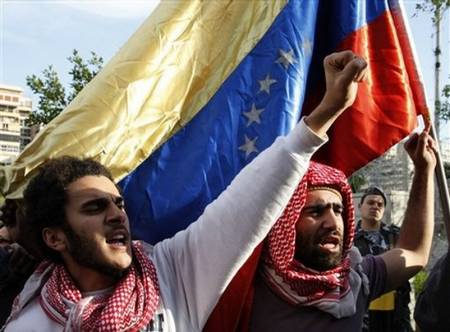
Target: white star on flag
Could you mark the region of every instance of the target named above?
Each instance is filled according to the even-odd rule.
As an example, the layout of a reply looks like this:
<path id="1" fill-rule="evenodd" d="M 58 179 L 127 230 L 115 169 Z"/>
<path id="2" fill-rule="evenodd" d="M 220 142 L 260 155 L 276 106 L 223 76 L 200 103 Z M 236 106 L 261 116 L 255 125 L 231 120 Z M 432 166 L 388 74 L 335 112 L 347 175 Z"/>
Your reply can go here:
<path id="1" fill-rule="evenodd" d="M 265 110 L 263 109 L 256 109 L 256 107 L 254 103 L 253 104 L 251 110 L 247 112 L 244 112 L 243 115 L 247 117 L 248 121 L 246 126 L 248 127 L 249 126 L 254 122 L 258 123 L 259 125 L 261 122 L 261 118 L 260 120 L 261 113 Z"/>
<path id="2" fill-rule="evenodd" d="M 295 58 L 292 48 L 289 52 L 283 51 L 285 50 L 280 49 L 279 52 L 280 52 L 280 56 L 277 60 L 277 61 L 275 62 L 280 63 L 286 68 L 284 69 L 288 69 L 289 65 L 296 63 L 297 61 Z"/>
<path id="3" fill-rule="evenodd" d="M 250 140 L 245 134 L 245 144 L 239 146 L 239 150 L 244 151 L 245 153 L 245 158 L 247 159 L 250 154 L 254 152 L 258 152 L 258 150 L 255 145 L 258 138 L 259 137 L 256 137 L 252 140 Z"/>
<path id="4" fill-rule="evenodd" d="M 264 80 L 259 80 L 260 88 L 259 92 L 264 91 L 268 94 L 270 94 L 270 86 L 278 81 L 274 80 L 276 79 L 272 79 L 271 80 L 270 75 L 269 73 Z"/>

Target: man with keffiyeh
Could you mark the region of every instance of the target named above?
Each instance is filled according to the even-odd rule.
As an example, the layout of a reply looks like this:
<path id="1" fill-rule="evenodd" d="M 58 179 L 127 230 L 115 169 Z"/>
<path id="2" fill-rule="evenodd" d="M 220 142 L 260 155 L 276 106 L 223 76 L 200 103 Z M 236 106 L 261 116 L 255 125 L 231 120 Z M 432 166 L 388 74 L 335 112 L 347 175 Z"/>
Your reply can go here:
<path id="1" fill-rule="evenodd" d="M 349 51 L 333 54 L 325 58 L 324 65 L 327 78 L 327 90 L 322 101 L 308 117 L 302 120 L 288 136 L 280 138 L 242 171 L 219 198 L 208 206 L 201 217 L 187 229 L 152 247 L 142 242 L 131 242 L 127 215 L 124 208 L 123 199 L 108 170 L 93 160 L 64 157 L 48 161 L 31 181 L 24 193 L 25 220 L 35 231 L 35 238 L 47 259 L 35 271 L 14 303 L 4 331 L 201 331 L 224 289 L 258 244 L 263 240 L 282 212 L 308 167 L 310 157 L 327 139 L 326 132 L 336 119 L 355 100 L 358 82 L 364 79 L 367 65 L 365 61 Z"/>
<path id="2" fill-rule="evenodd" d="M 251 259 L 245 265 L 245 284 L 240 271 L 227 289 L 209 320 L 205 331 L 217 330 L 217 321 L 228 322 L 227 331 L 293 331 L 361 331 L 363 317 L 370 301 L 406 282 L 426 265 L 430 251 L 434 220 L 434 179 L 433 174 L 436 163 L 436 147 L 426 128 L 420 135 L 414 133 L 404 146 L 416 166 L 407 209 L 396 247 L 378 256 L 369 255 L 362 258 L 359 252 L 353 245 L 355 226 L 353 201 L 350 187 L 344 174 L 335 168 L 312 162 L 282 214 L 264 241 L 258 267 L 251 272 Z M 238 306 L 240 310 L 229 310 Z"/>

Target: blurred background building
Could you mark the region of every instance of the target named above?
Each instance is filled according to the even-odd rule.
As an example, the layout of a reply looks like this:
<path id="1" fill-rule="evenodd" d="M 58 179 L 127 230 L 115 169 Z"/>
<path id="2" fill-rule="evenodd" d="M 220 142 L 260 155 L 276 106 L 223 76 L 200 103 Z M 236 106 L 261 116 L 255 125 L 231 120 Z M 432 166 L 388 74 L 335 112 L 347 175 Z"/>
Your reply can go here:
<path id="1" fill-rule="evenodd" d="M 21 88 L 13 86 L 0 85 L 0 165 L 9 165 L 18 155 L 31 140 L 31 129 L 27 126 L 26 121 L 32 109 L 32 103 L 31 99 L 24 96 Z"/>

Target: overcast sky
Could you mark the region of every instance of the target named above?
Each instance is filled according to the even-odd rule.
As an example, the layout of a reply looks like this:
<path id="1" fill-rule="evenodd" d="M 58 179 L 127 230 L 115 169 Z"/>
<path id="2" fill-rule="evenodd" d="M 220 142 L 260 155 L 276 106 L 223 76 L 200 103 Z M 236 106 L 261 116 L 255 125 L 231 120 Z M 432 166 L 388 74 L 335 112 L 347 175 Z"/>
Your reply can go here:
<path id="1" fill-rule="evenodd" d="M 63 83 L 67 84 L 68 78 L 67 73 L 70 68 L 67 58 L 75 48 L 85 58 L 89 57 L 90 51 L 94 51 L 108 61 L 143 22 L 159 1 L 155 0 L 80 0 L 76 1 L 66 0 L 41 1 L 37 0 L 0 0 L 0 84 L 19 86 L 25 90 L 25 94 L 32 98 L 31 91 L 27 88 L 25 79 L 27 75 L 38 74 L 51 63 L 60 74 Z M 434 68 L 431 18 L 424 14 L 413 17 L 416 0 L 405 0 L 405 4 L 413 38 L 415 42 L 422 73 L 431 105 L 434 88 L 433 68 Z M 447 59 L 442 59 L 442 84 L 449 83 L 449 21 L 447 13 L 443 26 L 443 54 L 447 54 Z M 450 130 L 448 125 L 444 136 L 450 137 Z"/>

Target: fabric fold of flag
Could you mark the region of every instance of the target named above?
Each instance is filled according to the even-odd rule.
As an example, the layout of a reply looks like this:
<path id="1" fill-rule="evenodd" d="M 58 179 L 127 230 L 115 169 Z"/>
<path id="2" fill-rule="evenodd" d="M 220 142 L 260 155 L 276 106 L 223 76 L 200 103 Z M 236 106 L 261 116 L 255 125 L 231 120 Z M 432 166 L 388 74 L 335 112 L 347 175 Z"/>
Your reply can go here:
<path id="1" fill-rule="evenodd" d="M 207 205 L 219 195 L 242 168 L 279 136 L 288 133 L 303 115 L 308 114 L 323 94 L 322 60 L 327 53 L 350 48 L 366 57 L 371 66 L 369 81 L 364 84 L 353 108 L 338 121 L 331 134 L 331 141 L 318 157 L 320 161 L 341 168 L 348 174 L 382 153 L 405 136 L 415 127 L 417 114 L 426 114 L 424 96 L 398 2 L 345 0 L 327 1 L 293 0 L 199 1 L 163 1 L 139 29 L 95 78 L 60 115 L 44 128 L 11 166 L 0 169 L 0 189 L 11 198 L 20 198 L 28 180 L 35 174 L 37 167 L 49 158 L 65 155 L 93 157 L 108 167 L 122 187 L 134 237 L 154 243 L 170 236 L 197 219 Z"/>
<path id="2" fill-rule="evenodd" d="M 314 158 L 322 162 L 341 169 L 348 175 L 380 155 L 407 135 L 416 127 L 418 114 L 429 118 L 423 87 L 414 60 L 414 53 L 408 37 L 406 23 L 403 17 L 402 4 L 398 1 L 373 1 L 342 0 L 338 1 L 317 1 L 317 16 L 314 22 L 315 26 L 314 50 L 308 76 L 302 115 L 309 114 L 321 99 L 325 86 L 322 68 L 322 60 L 327 54 L 341 50 L 350 49 L 366 58 L 370 65 L 369 79 L 360 88 L 354 105 L 335 124 L 329 134 L 330 140 Z M 254 290 L 253 283 L 257 270 L 261 248 L 259 247 L 235 276 L 221 297 L 203 331 L 249 331 L 250 327 Z M 298 10 L 295 6 L 296 2 L 290 2 L 283 11 Z"/>

